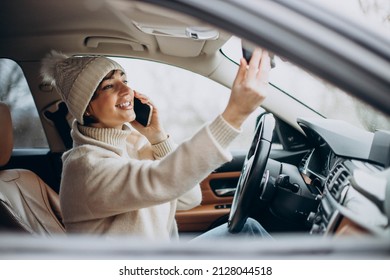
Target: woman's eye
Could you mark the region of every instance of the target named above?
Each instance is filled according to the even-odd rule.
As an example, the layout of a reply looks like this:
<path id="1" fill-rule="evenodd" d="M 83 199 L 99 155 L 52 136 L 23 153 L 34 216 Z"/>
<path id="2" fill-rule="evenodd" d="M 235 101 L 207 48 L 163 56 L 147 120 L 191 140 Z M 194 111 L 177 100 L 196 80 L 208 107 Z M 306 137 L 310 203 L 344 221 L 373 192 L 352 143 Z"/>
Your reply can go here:
<path id="1" fill-rule="evenodd" d="M 125 80 L 122 82 L 127 85 L 129 83 L 127 82 L 129 81 Z"/>
<path id="2" fill-rule="evenodd" d="M 105 86 L 101 89 L 105 90 L 110 89 L 114 86 L 111 84 Z"/>

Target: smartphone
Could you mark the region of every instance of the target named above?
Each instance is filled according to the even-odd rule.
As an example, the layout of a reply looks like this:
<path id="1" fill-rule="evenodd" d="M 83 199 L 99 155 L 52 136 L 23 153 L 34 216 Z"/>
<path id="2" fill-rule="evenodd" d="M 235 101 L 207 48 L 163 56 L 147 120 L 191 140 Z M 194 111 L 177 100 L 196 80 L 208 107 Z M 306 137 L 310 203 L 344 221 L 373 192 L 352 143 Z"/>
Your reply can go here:
<path id="1" fill-rule="evenodd" d="M 247 62 L 248 64 L 252 56 L 252 51 L 245 48 L 242 48 L 242 50 L 243 56 Z M 274 54 L 270 52 L 269 51 L 270 63 L 271 69 L 275 67 L 275 61 Z"/>
<path id="2" fill-rule="evenodd" d="M 139 99 L 134 97 L 134 109 L 136 116 L 135 120 L 139 122 L 142 125 L 146 127 L 147 125 L 148 127 L 151 121 L 153 106 L 149 104 L 145 104 L 140 101 Z"/>

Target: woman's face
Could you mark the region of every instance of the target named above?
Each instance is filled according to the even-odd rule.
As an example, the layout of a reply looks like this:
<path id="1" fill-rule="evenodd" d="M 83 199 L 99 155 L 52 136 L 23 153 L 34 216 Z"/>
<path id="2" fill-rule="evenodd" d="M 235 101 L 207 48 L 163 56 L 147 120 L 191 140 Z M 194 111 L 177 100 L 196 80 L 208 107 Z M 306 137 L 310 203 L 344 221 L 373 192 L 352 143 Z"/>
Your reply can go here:
<path id="1" fill-rule="evenodd" d="M 133 107 L 134 93 L 132 89 L 127 86 L 127 82 L 125 74 L 119 70 L 115 70 L 106 75 L 105 77 L 99 85 L 94 96 L 86 110 L 86 113 L 96 119 L 96 123 L 90 125 L 94 127 L 105 128 L 114 128 L 121 129 L 124 123 L 133 121 L 135 119 L 135 115 Z"/>

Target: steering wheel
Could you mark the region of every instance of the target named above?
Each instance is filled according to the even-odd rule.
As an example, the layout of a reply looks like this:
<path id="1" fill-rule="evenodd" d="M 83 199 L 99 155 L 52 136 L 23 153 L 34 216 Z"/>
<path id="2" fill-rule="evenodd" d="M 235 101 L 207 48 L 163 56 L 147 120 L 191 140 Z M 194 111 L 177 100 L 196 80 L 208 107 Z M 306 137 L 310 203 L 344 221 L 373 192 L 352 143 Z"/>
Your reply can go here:
<path id="1" fill-rule="evenodd" d="M 275 126 L 275 120 L 272 114 L 268 113 L 262 115 L 258 123 L 252 143 L 245 160 L 239 179 L 233 200 L 228 222 L 228 230 L 232 233 L 236 233 L 241 231 L 248 217 L 250 210 L 256 199 L 259 199 L 264 187 L 266 183 L 262 183 L 268 158 L 271 148 L 273 131 Z M 266 182 L 269 179 L 265 178 Z"/>

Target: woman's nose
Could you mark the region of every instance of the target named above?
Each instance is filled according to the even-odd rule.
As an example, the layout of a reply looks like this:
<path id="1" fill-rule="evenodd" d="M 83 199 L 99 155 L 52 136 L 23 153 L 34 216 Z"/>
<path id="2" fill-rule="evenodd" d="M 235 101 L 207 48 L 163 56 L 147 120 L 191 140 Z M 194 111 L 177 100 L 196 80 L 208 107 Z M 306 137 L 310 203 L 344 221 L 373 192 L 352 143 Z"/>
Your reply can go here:
<path id="1" fill-rule="evenodd" d="M 129 94 L 133 93 L 132 92 L 131 88 L 125 83 L 124 82 L 120 82 L 120 94 L 123 95 L 131 93 Z"/>

